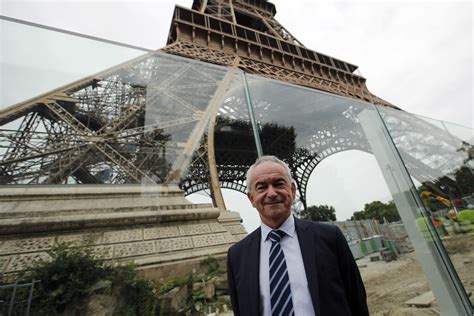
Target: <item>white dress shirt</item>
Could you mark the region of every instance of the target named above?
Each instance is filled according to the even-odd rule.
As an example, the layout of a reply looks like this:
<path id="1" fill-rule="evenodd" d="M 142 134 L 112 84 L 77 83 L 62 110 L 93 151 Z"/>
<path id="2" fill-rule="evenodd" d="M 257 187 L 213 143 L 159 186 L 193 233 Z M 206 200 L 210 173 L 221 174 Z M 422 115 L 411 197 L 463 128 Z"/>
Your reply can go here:
<path id="1" fill-rule="evenodd" d="M 314 315 L 314 311 L 307 280 L 300 247 L 295 228 L 295 221 L 293 215 L 290 215 L 287 220 L 278 228 L 288 234 L 279 242 L 283 251 L 288 269 L 293 305 L 296 316 L 309 316 Z M 269 277 L 269 253 L 271 246 L 271 241 L 266 239 L 272 228 L 262 223 L 261 228 L 260 266 L 259 268 L 260 276 L 260 291 L 261 313 L 265 316 L 271 316 L 270 290 Z"/>

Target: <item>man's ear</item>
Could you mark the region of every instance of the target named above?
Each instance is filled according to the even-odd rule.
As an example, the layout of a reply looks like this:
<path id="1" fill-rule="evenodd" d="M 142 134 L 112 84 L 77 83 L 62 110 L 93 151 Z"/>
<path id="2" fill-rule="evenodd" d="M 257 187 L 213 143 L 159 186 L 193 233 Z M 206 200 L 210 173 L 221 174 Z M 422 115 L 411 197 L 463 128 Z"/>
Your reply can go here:
<path id="1" fill-rule="evenodd" d="M 293 198 L 293 200 L 296 196 L 296 186 L 295 182 L 292 182 L 291 185 L 291 190 Z"/>

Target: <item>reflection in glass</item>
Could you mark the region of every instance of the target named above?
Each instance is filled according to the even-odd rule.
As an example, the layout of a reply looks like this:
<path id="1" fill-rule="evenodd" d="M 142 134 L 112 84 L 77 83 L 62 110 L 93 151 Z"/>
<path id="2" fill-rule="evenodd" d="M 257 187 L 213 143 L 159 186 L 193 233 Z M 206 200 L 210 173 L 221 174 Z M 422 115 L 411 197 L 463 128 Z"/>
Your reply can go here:
<path id="1" fill-rule="evenodd" d="M 216 119 L 215 136 L 216 162 L 219 173 L 219 178 L 223 187 L 233 189 L 245 193 L 246 188 L 245 177 L 248 167 L 254 163 L 258 156 L 255 141 L 252 130 L 245 93 L 242 79 L 241 75 L 235 78 L 235 87 L 230 95 L 228 95 L 224 103 L 220 108 Z"/>
<path id="2" fill-rule="evenodd" d="M 148 51 L 121 46 L 41 28 L 6 20 L 0 18 L 0 28 L 1 32 L 0 41 L 0 109 L 26 100 L 109 68 L 147 53 Z"/>
<path id="3" fill-rule="evenodd" d="M 46 98 L 34 99 L 2 114 L 3 134 L 0 140 L 2 145 L 1 158 L 2 172 L 0 178 L 2 184 L 83 184 L 106 183 L 110 184 L 178 182 L 185 171 L 211 116 L 210 105 L 219 106 L 216 96 L 217 91 L 228 89 L 221 82 L 228 71 L 224 68 L 181 58 L 152 53 L 105 71 L 92 78 L 88 77 L 63 89 L 53 92 Z"/>
<path id="4" fill-rule="evenodd" d="M 341 152 L 356 155 L 358 150 L 376 155 L 378 163 L 395 204 L 386 200 L 389 207 L 396 206 L 404 223 L 385 224 L 381 230 L 389 248 L 396 244 L 396 252 L 403 250 L 396 266 L 391 269 L 382 269 L 379 276 L 361 269 L 367 289 L 370 313 L 382 312 L 387 308 L 399 308 L 408 300 L 431 289 L 420 268 L 430 276 L 430 284 L 441 284 L 432 289 L 437 296 L 441 293 L 444 297 L 438 301 L 443 305 L 442 311 L 453 311 L 458 308 L 452 306 L 459 302 L 452 291 L 451 282 L 448 275 L 444 273 L 443 261 L 439 259 L 436 249 L 428 247 L 422 236 L 424 232 L 431 232 L 431 226 L 417 225 L 419 213 L 418 201 L 410 194 L 410 179 L 403 169 L 394 169 L 400 162 L 399 157 L 386 146 L 392 141 L 385 137 L 385 129 L 375 109 L 372 105 L 316 91 L 289 85 L 249 75 L 249 88 L 256 118 L 259 126 L 259 133 L 264 154 L 274 154 L 287 161 L 290 166 L 298 187 L 301 204 L 296 206 L 296 213 L 309 206 L 307 202 L 312 194 L 307 184 L 310 175 L 316 167 L 323 166 L 322 160 Z M 364 190 L 369 190 L 373 183 L 367 184 L 363 175 L 359 180 L 359 185 L 347 188 L 347 181 L 339 188 L 335 188 L 335 194 L 339 193 L 339 198 L 347 204 L 351 204 L 351 197 Z M 437 168 L 448 168 L 453 162 L 438 159 L 424 155 L 418 155 L 425 161 L 435 162 Z M 401 119 L 404 128 L 409 128 L 412 117 Z M 327 178 L 315 179 L 321 184 L 329 183 L 332 176 L 328 173 Z M 412 162 L 414 166 L 419 168 L 421 175 L 431 176 L 420 165 Z M 410 249 L 412 240 L 420 264 L 419 265 Z M 404 136 L 404 130 L 400 128 L 399 133 L 402 143 L 408 141 Z M 355 222 L 337 224 L 368 227 L 363 224 Z M 384 204 L 377 201 L 367 201 L 367 204 L 378 205 Z M 349 172 L 343 176 L 349 178 L 354 176 L 355 172 Z M 341 229 L 350 236 L 349 226 Z M 419 224 L 426 224 L 422 216 Z M 393 305 L 387 305 L 387 301 L 394 301 Z M 450 159 L 460 159 L 455 154 Z M 451 146 L 443 142 L 443 146 Z"/>
<path id="5" fill-rule="evenodd" d="M 474 142 L 474 134 L 472 126 L 471 128 L 447 122 L 442 122 L 444 126 L 455 138 L 460 139 L 471 144 Z"/>
<path id="6" fill-rule="evenodd" d="M 260 128 L 259 132 L 264 154 L 276 155 L 288 163 L 293 173 L 298 189 L 298 196 L 301 203 L 300 207 L 306 207 L 307 202 L 306 193 L 308 181 L 312 172 L 320 161 L 336 153 L 353 149 L 367 152 L 371 152 L 356 117 L 358 112 L 368 107 L 367 104 L 317 91 L 290 85 L 253 76 L 249 76 L 249 89 L 251 93 L 255 115 Z"/>
<path id="7" fill-rule="evenodd" d="M 472 271 L 474 189 L 472 131 L 458 127 L 386 108 L 380 109 L 385 127 L 372 105 L 318 91 L 282 83 L 251 75 L 246 85 L 240 71 L 158 53 L 149 53 L 89 77 L 82 77 L 110 66 L 103 64 L 96 70 L 79 71 L 80 77 L 68 78 L 66 82 L 80 80 L 0 112 L 0 184 L 85 184 L 178 183 L 187 194 L 204 190 L 210 190 L 215 205 L 223 207 L 218 201 L 219 186 L 241 192 L 246 190 L 245 172 L 258 155 L 252 125 L 256 120 L 263 153 L 276 155 L 288 162 L 298 187 L 297 213 L 311 204 L 324 204 L 313 198 L 315 190 L 308 182 L 314 170 L 328 170 L 326 162 L 335 161 L 332 168 L 342 170 L 341 165 L 350 166 L 342 176 L 332 171 L 320 173 L 315 181 L 328 187 L 332 178 L 340 176 L 343 181 L 330 192 L 355 213 L 364 206 L 353 206 L 354 197 L 367 196 L 366 204 L 396 204 L 403 223 L 388 224 L 382 217 L 377 224 L 371 219 L 370 229 L 393 241 L 392 227 L 400 227 L 403 242 L 408 246 L 411 242 L 435 293 L 442 309 L 456 310 L 455 298 L 458 274 L 467 291 L 473 282 Z M 383 312 L 389 294 L 395 306 L 400 306 L 414 294 L 428 291 L 430 287 L 412 253 L 400 257 L 397 267 L 390 270 L 385 266 L 381 268 L 382 281 L 368 271 L 362 271 L 368 294 L 371 312 Z M 375 156 L 386 183 L 379 177 L 376 181 L 359 172 L 374 167 L 374 160 L 360 159 L 361 153 Z M 2 71 L 2 88 L 23 99 L 58 87 L 58 82 L 31 95 L 18 93 L 6 86 Z M 4 49 L 1 62 L 5 69 L 18 67 L 12 60 L 13 52 Z M 391 195 L 375 189 L 389 186 Z M 415 190 L 406 170 L 418 184 Z M 35 66 L 26 64 L 26 69 L 35 72 Z M 440 240 L 450 257 L 444 256 Z M 369 190 L 375 194 L 365 195 L 359 192 Z M 444 272 L 451 267 L 451 260 L 456 271 Z M 248 106 L 252 107 L 255 118 L 249 114 Z M 364 168 L 358 163 L 371 164 L 370 168 Z M 39 83 L 38 76 L 27 76 Z M 390 138 L 386 135 L 385 125 L 390 133 Z M 393 150 L 392 139 L 398 151 Z"/>
<path id="8" fill-rule="evenodd" d="M 224 68 L 183 58 L 161 55 L 151 69 L 155 68 L 159 70 L 147 84 L 146 127 L 147 132 L 154 131 L 161 131 L 169 135 L 169 143 L 162 150 L 162 160 L 165 165 L 159 165 L 154 157 L 149 157 L 149 165 L 162 170 L 161 178 L 156 172 L 152 174 L 161 182 L 180 182 L 191 163 L 193 153 L 200 145 L 202 150 L 208 124 L 220 105 L 224 102 L 226 91 L 231 88 L 234 76 L 234 72 Z M 156 153 L 161 150 L 151 150 Z M 150 69 L 149 63 L 146 68 Z"/>
<path id="9" fill-rule="evenodd" d="M 465 153 L 466 157 L 464 161 L 464 165 L 474 171 L 474 150 L 473 146 L 474 142 L 474 129 L 447 122 L 443 122 L 442 121 L 443 125 L 452 136 L 452 141 L 457 151 Z"/>
<path id="10" fill-rule="evenodd" d="M 445 128 L 451 124 L 422 118 L 403 112 L 382 108 L 380 112 L 396 147 L 402 158 L 409 173 L 420 184 L 415 188 L 425 209 L 425 219 L 428 223 L 422 225 L 420 217 L 420 229 L 426 233 L 433 227 L 433 235 L 426 236 L 435 243 L 440 241 L 446 250 L 465 290 L 466 294 L 471 291 L 471 286 L 474 281 L 473 268 L 466 264 L 474 259 L 474 177 L 472 165 L 472 138 L 465 137 L 472 134 L 472 129 L 457 127 L 451 130 L 459 132 L 454 133 Z"/>
<path id="11" fill-rule="evenodd" d="M 463 161 L 465 154 L 458 152 L 453 141 L 453 136 L 446 131 L 438 121 L 437 124 L 430 124 L 425 119 L 421 119 L 407 112 L 397 111 L 386 108 L 382 108 L 381 114 L 393 140 L 409 172 L 415 179 L 421 183 L 429 181 L 430 182 L 450 173 L 457 168 Z"/>
<path id="12" fill-rule="evenodd" d="M 227 88 L 213 115 L 210 119 L 209 128 L 205 132 L 199 147 L 194 154 L 190 167 L 181 183 L 181 187 L 187 194 L 210 189 L 214 204 L 223 207 L 217 203 L 216 199 L 220 193 L 212 188 L 212 177 L 218 178 L 218 186 L 234 190 L 242 193 L 246 192 L 245 178 L 247 169 L 257 159 L 257 153 L 244 92 L 244 88 L 242 84 L 242 73 L 232 71 L 231 76 L 226 76 L 229 80 Z"/>

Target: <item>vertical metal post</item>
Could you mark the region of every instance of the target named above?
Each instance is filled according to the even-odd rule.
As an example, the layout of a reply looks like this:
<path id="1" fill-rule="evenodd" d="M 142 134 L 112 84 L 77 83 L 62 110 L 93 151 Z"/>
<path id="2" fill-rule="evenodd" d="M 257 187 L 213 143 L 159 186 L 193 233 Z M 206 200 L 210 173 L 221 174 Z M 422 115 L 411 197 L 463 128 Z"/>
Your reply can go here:
<path id="1" fill-rule="evenodd" d="M 32 298 L 34 289 L 34 285 L 36 281 L 36 280 L 33 279 L 31 285 L 29 293 L 27 308 L 26 312 L 26 316 L 29 316 L 29 314 Z"/>
<path id="2" fill-rule="evenodd" d="M 17 287 L 18 285 L 18 281 L 16 281 L 13 286 L 13 290 L 12 297 L 11 297 L 9 309 L 8 316 L 11 316 L 12 314 L 14 301 L 16 294 Z"/>
<path id="3" fill-rule="evenodd" d="M 246 101 L 250 117 L 251 125 L 252 123 L 252 128 L 256 145 L 258 157 L 262 157 L 263 156 L 263 152 L 260 140 L 258 131 L 258 127 L 253 109 L 253 106 L 249 90 L 245 71 L 243 74 L 244 92 L 245 90 Z"/>

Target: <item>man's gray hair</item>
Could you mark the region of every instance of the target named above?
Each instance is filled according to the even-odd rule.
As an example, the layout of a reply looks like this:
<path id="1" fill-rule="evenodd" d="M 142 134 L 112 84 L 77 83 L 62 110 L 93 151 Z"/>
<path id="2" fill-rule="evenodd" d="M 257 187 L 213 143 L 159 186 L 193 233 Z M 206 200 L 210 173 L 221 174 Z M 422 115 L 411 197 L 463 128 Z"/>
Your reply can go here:
<path id="1" fill-rule="evenodd" d="M 285 170 L 290 181 L 290 183 L 293 182 L 293 178 L 292 178 L 290 169 L 286 163 L 275 156 L 267 155 L 268 156 L 264 156 L 257 158 L 257 159 L 253 165 L 251 165 L 246 174 L 246 179 L 247 191 L 248 193 L 251 189 L 251 184 L 250 182 L 252 173 L 255 167 L 265 162 L 273 162 L 278 164 L 282 166 Z"/>

